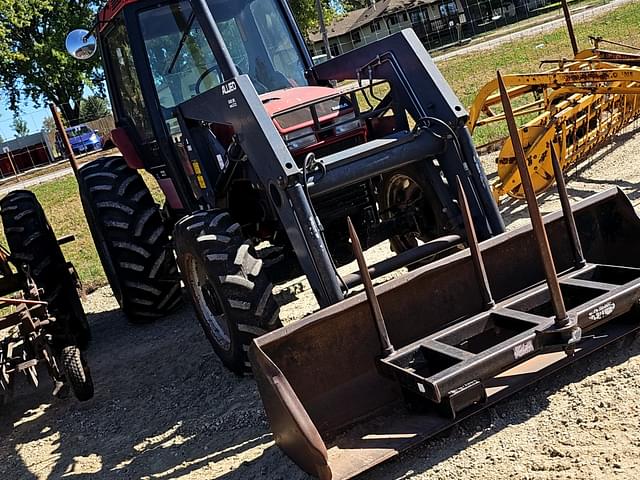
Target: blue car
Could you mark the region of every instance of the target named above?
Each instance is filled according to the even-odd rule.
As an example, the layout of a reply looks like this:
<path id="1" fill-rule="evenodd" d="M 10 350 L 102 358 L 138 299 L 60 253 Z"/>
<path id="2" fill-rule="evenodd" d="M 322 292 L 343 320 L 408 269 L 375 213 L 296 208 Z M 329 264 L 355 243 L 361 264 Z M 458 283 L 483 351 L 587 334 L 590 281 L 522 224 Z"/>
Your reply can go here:
<path id="1" fill-rule="evenodd" d="M 96 131 L 90 128 L 86 125 L 78 125 L 65 129 L 69 139 L 73 150 L 75 154 L 79 154 L 94 151 L 102 150 L 102 140 Z"/>

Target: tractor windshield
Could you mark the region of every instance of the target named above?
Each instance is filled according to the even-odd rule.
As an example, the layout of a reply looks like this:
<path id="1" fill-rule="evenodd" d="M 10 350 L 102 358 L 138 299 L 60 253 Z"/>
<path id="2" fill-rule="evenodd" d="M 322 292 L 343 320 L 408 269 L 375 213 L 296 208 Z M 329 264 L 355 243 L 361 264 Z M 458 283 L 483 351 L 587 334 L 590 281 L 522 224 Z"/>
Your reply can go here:
<path id="1" fill-rule="evenodd" d="M 240 74 L 248 74 L 259 94 L 307 84 L 301 55 L 288 28 L 279 3 L 274 0 L 208 0 L 208 4 L 232 58 Z M 194 14 L 189 1 L 179 1 L 141 12 L 139 18 L 151 70 L 161 106 L 169 109 L 221 83 L 223 79 L 215 57 Z"/>

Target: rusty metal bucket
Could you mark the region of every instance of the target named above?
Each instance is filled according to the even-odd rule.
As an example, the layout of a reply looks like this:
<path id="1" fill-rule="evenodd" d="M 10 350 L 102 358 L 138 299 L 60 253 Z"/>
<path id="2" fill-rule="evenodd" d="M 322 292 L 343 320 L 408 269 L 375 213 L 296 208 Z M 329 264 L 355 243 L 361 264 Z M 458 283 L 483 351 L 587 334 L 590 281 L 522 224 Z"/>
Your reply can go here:
<path id="1" fill-rule="evenodd" d="M 554 321 L 542 263 L 536 252 L 536 240 L 530 225 L 479 244 L 495 306 L 488 311 L 484 288 L 478 284 L 470 249 L 419 269 L 375 288 L 394 353 L 390 358 L 384 351 L 365 294 L 360 294 L 256 340 L 250 353 L 255 375 L 276 442 L 304 471 L 323 479 L 348 479 L 390 458 L 547 375 L 638 329 L 640 316 L 635 313 L 640 295 L 640 219 L 623 192 L 614 188 L 574 205 L 573 211 L 586 265 L 577 267 L 570 232 L 560 211 L 545 217 L 544 222 L 567 312 L 577 322 L 583 338 L 571 348 L 556 341 L 545 343 Z M 420 382 L 428 388 L 445 388 L 436 395 L 421 394 Z M 398 367 L 405 376 L 396 378 L 389 370 Z M 406 379 L 416 377 L 418 381 L 407 389 Z M 421 355 L 423 364 L 410 363 Z"/>

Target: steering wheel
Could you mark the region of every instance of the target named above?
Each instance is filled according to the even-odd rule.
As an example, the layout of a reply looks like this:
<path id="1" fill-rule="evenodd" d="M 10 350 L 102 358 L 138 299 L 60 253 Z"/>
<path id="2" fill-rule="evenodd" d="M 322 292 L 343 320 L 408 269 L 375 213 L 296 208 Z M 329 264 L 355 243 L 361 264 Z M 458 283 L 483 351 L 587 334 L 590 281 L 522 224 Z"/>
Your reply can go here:
<path id="1" fill-rule="evenodd" d="M 258 80 L 256 79 L 254 75 L 250 75 L 250 78 L 258 95 L 260 95 L 269 92 L 269 88 Z"/>
<path id="2" fill-rule="evenodd" d="M 207 76 L 214 72 L 217 72 L 218 78 L 222 78 L 220 69 L 218 65 L 213 65 L 204 71 L 200 76 L 197 81 L 195 85 L 195 91 L 198 96 L 201 93 L 200 88 L 203 81 Z"/>

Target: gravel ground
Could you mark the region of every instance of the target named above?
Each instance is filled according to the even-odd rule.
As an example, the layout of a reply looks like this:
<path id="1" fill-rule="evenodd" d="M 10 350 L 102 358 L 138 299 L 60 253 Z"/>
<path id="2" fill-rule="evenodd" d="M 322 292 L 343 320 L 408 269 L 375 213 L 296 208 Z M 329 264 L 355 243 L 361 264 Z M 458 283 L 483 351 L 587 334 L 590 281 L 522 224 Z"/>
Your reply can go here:
<path id="1" fill-rule="evenodd" d="M 95 339 L 88 354 L 96 389 L 95 399 L 81 405 L 72 399 L 51 401 L 48 381 L 37 390 L 18 384 L 15 394 L 2 409 L 0 420 L 0 479 L 112 478 L 139 479 L 170 478 L 209 479 L 302 479 L 306 476 L 274 446 L 254 381 L 229 374 L 211 351 L 189 307 L 148 327 L 127 324 L 108 288 L 104 288 L 91 295 L 86 302 Z M 502 478 L 535 479 L 640 478 L 638 459 L 640 451 L 640 341 L 615 344 L 452 429 L 446 437 L 437 438 L 362 476 L 366 479 L 491 479 Z M 640 141 L 638 130 L 622 134 L 599 157 L 571 172 L 570 193 L 575 201 L 612 186 L 620 186 L 638 207 L 640 200 L 640 165 L 637 158 Z M 280 299 L 291 302 L 283 307 L 283 317 L 289 322 L 316 308 L 305 281 L 296 280 L 280 288 Z M 508 201 L 502 209 L 510 228 L 526 222 L 522 204 Z M 544 194 L 542 210 L 546 213 L 559 208 L 555 194 Z M 388 254 L 385 245 L 367 252 L 370 261 Z M 496 171 L 490 158 L 484 158 L 488 172 Z"/>

